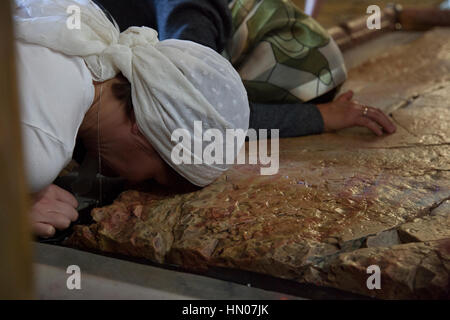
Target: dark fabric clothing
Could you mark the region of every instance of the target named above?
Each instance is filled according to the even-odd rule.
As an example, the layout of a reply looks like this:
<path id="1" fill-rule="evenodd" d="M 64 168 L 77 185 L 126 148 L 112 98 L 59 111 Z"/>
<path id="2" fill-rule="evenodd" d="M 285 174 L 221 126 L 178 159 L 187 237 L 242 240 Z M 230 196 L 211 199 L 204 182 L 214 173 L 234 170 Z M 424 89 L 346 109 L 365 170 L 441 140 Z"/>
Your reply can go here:
<path id="1" fill-rule="evenodd" d="M 131 26 L 145 26 L 150 27 L 158 31 L 160 40 L 171 39 L 175 39 L 190 40 L 209 47 L 219 52 L 223 50 L 227 41 L 231 34 L 232 28 L 231 14 L 228 8 L 228 0 L 93 0 L 97 3 L 104 7 L 114 18 L 119 26 L 122 32 Z"/>
<path id="2" fill-rule="evenodd" d="M 131 26 L 147 26 L 157 30 L 161 40 L 172 39 L 190 40 L 209 47 L 218 52 L 222 52 L 232 32 L 231 14 L 228 5 L 229 0 L 94 0 L 107 10 L 114 18 L 122 31 Z M 309 103 L 279 104 L 263 104 L 250 102 L 250 128 L 257 129 L 280 129 L 280 137 L 292 137 L 323 133 L 323 119 L 316 105 Z"/>
<path id="3" fill-rule="evenodd" d="M 295 137 L 322 133 L 324 125 L 321 114 L 316 105 L 312 104 L 260 104 L 250 103 L 250 121 L 249 128 L 255 129 L 258 133 L 259 129 L 279 129 L 279 134 L 280 138 L 285 137 Z"/>

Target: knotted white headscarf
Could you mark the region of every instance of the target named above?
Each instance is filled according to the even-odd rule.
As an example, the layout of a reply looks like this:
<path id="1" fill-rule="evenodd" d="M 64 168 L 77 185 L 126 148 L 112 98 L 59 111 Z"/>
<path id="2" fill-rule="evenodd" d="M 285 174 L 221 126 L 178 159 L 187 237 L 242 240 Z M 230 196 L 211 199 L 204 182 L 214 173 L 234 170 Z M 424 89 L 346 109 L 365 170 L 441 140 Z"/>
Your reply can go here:
<path id="1" fill-rule="evenodd" d="M 229 62 L 213 50 L 189 41 L 169 40 L 159 42 L 157 31 L 146 27 L 132 27 L 122 33 L 111 23 L 103 12 L 90 0 L 16 0 L 15 20 L 16 24 L 16 38 L 31 43 L 47 47 L 70 56 L 79 56 L 83 58 L 96 81 L 106 81 L 121 73 L 130 81 L 132 88 L 132 100 L 137 123 L 141 131 L 165 161 L 176 171 L 192 183 L 199 186 L 205 186 L 213 181 L 233 164 L 174 164 L 171 157 L 172 150 L 180 141 L 172 141 L 171 136 L 175 129 L 184 129 L 191 133 L 191 141 L 182 140 L 183 151 L 196 158 L 193 147 L 196 138 L 202 140 L 202 136 L 194 135 L 194 121 L 202 121 L 203 130 L 217 129 L 225 136 L 226 129 L 248 129 L 249 117 L 248 98 L 240 77 Z M 71 17 L 73 6 L 80 8 L 80 29 L 72 29 L 68 27 L 68 22 Z M 243 146 L 242 141 L 235 146 L 236 153 Z M 223 140 L 225 151 L 230 141 Z M 200 141 L 203 149 L 206 144 Z"/>

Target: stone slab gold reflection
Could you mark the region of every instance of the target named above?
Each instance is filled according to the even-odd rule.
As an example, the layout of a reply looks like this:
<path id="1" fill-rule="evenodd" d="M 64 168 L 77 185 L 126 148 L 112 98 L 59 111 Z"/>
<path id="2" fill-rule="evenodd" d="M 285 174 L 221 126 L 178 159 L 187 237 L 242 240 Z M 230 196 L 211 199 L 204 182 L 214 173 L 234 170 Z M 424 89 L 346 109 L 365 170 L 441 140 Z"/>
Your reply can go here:
<path id="1" fill-rule="evenodd" d="M 399 127 L 397 134 L 379 139 L 364 129 L 348 130 L 336 133 L 280 141 L 280 172 L 274 176 L 260 176 L 258 167 L 248 165 L 235 167 L 213 184 L 200 191 L 186 195 L 168 196 L 132 191 L 124 192 L 112 206 L 94 210 L 95 225 L 78 228 L 68 244 L 75 246 L 146 258 L 156 262 L 175 264 L 191 269 L 203 270 L 212 265 L 253 271 L 300 282 L 322 285 L 380 298 L 448 298 L 450 257 L 450 210 L 447 201 L 450 197 L 450 45 L 450 29 L 435 29 L 409 44 L 399 46 L 351 70 L 346 87 L 355 89 L 358 100 L 382 108 L 391 113 Z M 379 264 L 382 274 L 382 290 L 368 290 L 366 267 Z"/>

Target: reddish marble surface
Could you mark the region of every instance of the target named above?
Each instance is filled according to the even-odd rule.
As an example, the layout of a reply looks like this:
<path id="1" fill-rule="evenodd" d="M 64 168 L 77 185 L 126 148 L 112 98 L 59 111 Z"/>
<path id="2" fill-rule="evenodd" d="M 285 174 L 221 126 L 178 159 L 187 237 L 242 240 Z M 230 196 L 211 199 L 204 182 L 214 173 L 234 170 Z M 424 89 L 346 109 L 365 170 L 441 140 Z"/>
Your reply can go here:
<path id="1" fill-rule="evenodd" d="M 450 29 L 436 29 L 410 44 L 403 45 L 350 71 L 347 87 L 355 88 L 358 100 L 389 110 L 399 127 L 397 134 L 378 139 L 365 129 L 355 129 L 329 134 L 280 141 L 280 170 L 276 176 L 260 176 L 259 166 L 245 165 L 235 167 L 211 185 L 195 193 L 173 196 L 166 196 L 134 191 L 124 192 L 112 206 L 94 210 L 95 224 L 77 228 L 68 245 L 146 258 L 156 262 L 175 264 L 191 269 L 204 270 L 212 265 L 253 271 L 301 282 L 333 287 L 365 295 L 383 298 L 448 298 L 450 258 L 450 208 L 446 200 L 450 199 L 450 66 Z M 366 268 L 374 264 L 381 268 L 382 290 L 368 290 Z"/>

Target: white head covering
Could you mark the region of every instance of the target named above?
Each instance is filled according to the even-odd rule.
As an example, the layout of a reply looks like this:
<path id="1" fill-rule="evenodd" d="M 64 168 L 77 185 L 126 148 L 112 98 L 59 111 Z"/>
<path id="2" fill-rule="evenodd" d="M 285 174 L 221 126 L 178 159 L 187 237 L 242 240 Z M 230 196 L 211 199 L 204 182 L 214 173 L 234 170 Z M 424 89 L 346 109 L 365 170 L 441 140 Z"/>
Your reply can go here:
<path id="1" fill-rule="evenodd" d="M 137 123 L 141 131 L 166 162 L 181 175 L 195 185 L 204 186 L 212 182 L 233 164 L 187 164 L 175 165 L 171 159 L 172 149 L 180 142 L 170 139 L 175 129 L 186 129 L 190 134 L 194 146 L 194 139 L 203 139 L 194 136 L 194 121 L 202 121 L 204 131 L 211 128 L 218 129 L 225 138 L 225 129 L 241 129 L 247 132 L 249 120 L 249 108 L 247 94 L 238 74 L 229 62 L 213 50 L 189 41 L 169 40 L 159 42 L 157 32 L 148 27 L 132 27 L 122 33 L 110 22 L 102 11 L 90 0 L 16 0 L 15 20 L 16 24 L 16 37 L 30 43 L 41 45 L 62 53 L 82 57 L 85 61 L 96 81 L 105 81 L 114 77 L 120 72 L 130 81 L 132 88 L 132 100 Z M 80 7 L 81 29 L 68 29 L 67 22 L 71 12 L 67 9 L 74 5 Z M 182 140 L 183 150 L 195 157 L 190 141 Z M 224 151 L 230 141 L 223 140 Z M 243 144 L 241 140 L 236 147 L 238 152 Z"/>

